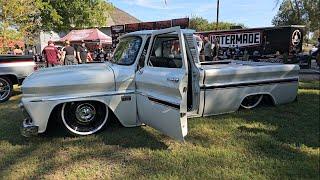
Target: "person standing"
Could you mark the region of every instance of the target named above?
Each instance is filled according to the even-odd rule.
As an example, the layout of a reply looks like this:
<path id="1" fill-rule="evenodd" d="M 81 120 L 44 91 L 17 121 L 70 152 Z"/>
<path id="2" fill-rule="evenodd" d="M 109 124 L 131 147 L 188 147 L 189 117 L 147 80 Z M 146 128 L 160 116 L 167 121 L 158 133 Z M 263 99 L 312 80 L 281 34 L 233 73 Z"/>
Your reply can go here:
<path id="1" fill-rule="evenodd" d="M 23 52 L 17 44 L 16 43 L 15 48 L 13 51 L 13 54 L 16 55 L 23 55 Z"/>
<path id="2" fill-rule="evenodd" d="M 70 45 L 70 41 L 65 41 L 65 47 L 63 48 L 64 58 L 65 56 L 64 60 L 64 64 L 67 65 L 74 65 L 78 64 L 77 60 L 76 59 L 76 53 L 74 48 Z"/>
<path id="3" fill-rule="evenodd" d="M 248 61 L 249 61 L 249 51 L 248 53 L 247 49 L 245 49 L 243 55 L 243 60 Z"/>
<path id="4" fill-rule="evenodd" d="M 89 59 L 93 59 L 89 56 L 91 56 L 86 46 L 84 41 L 83 40 L 81 46 L 78 47 L 77 52 L 77 57 L 80 63 L 84 64 L 88 62 Z"/>
<path id="5" fill-rule="evenodd" d="M 212 53 L 212 46 L 211 42 L 210 42 L 208 37 L 205 37 L 204 40 L 205 46 L 204 44 L 204 49 L 205 61 L 211 61 L 213 60 Z"/>
<path id="6" fill-rule="evenodd" d="M 53 67 L 59 65 L 59 61 L 60 55 L 58 50 L 54 45 L 53 41 L 48 41 L 48 46 L 45 47 L 42 52 L 43 56 L 45 59 L 47 66 L 48 67 Z"/>
<path id="7" fill-rule="evenodd" d="M 213 49 L 214 59 L 217 60 L 219 59 L 219 39 L 217 38 L 215 38 L 214 47 Z"/>
<path id="8" fill-rule="evenodd" d="M 11 46 L 7 52 L 8 55 L 13 55 L 13 51 Z"/>
<path id="9" fill-rule="evenodd" d="M 105 53 L 101 44 L 99 44 L 98 47 L 94 52 L 95 55 L 93 56 L 95 56 L 94 61 L 101 62 L 105 61 L 104 57 L 105 55 Z"/>

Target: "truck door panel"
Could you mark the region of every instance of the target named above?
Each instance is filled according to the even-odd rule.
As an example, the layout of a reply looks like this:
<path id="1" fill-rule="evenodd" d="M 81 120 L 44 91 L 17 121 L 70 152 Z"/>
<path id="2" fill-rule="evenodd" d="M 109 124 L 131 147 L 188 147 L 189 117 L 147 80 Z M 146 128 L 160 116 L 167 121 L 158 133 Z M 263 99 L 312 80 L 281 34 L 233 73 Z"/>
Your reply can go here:
<path id="1" fill-rule="evenodd" d="M 151 41 L 146 58 L 145 65 L 142 69 L 138 70 L 136 74 L 137 102 L 138 116 L 140 121 L 150 126 L 175 139 L 183 141 L 187 133 L 187 118 L 186 114 L 187 110 L 187 98 L 188 76 L 188 68 L 186 50 L 183 35 L 179 27 L 175 27 L 157 31 L 152 34 Z M 180 60 L 181 64 L 176 62 Z M 178 50 L 173 52 L 172 50 Z"/>

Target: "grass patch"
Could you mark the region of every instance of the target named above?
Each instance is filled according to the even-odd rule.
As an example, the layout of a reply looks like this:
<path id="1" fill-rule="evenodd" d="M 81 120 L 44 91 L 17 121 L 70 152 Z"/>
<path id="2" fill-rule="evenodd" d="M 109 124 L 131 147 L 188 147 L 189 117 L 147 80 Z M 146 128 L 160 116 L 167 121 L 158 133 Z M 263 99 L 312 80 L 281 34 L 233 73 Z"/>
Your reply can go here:
<path id="1" fill-rule="evenodd" d="M 304 82 L 299 82 L 299 88 L 302 89 L 315 89 L 320 90 L 320 81 L 302 81 Z"/>
<path id="2" fill-rule="evenodd" d="M 72 179 L 131 179 L 135 178 L 150 179 L 211 179 L 215 178 L 256 179 L 319 179 L 319 103 L 320 93 L 319 81 L 300 83 L 298 102 L 276 107 L 263 107 L 251 111 L 243 110 L 232 114 L 202 118 L 189 119 L 189 133 L 186 139 L 186 143 L 179 143 L 161 134 L 149 127 L 123 128 L 118 125 L 113 125 L 95 136 L 73 138 L 65 136 L 59 129 L 54 134 L 27 139 L 20 136 L 19 129 L 22 117 L 17 105 L 20 98 L 18 94 L 8 102 L 0 105 L 0 176 L 4 179 L 23 179 L 27 178 L 40 179 L 44 178 L 53 179 L 67 178 Z"/>

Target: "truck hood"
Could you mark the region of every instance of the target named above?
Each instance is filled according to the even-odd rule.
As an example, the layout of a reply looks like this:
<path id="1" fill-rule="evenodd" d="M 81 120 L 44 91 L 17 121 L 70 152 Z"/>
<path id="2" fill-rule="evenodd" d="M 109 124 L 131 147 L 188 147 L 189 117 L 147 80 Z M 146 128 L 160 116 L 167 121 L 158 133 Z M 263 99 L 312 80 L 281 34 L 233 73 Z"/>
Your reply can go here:
<path id="1" fill-rule="evenodd" d="M 110 66 L 104 63 L 102 64 L 91 64 L 72 66 L 64 66 L 52 68 L 44 69 L 35 72 L 27 78 L 25 80 L 21 88 L 24 96 L 48 96 L 84 94 L 91 94 L 104 93 L 108 91 L 114 91 L 115 89 L 114 73 Z"/>

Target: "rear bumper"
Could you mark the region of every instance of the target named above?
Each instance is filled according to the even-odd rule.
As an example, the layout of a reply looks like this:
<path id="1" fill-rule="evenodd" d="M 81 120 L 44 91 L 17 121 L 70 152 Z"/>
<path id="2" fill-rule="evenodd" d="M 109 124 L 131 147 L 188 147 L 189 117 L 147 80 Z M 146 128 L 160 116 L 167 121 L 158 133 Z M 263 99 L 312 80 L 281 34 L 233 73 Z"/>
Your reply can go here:
<path id="1" fill-rule="evenodd" d="M 24 107 L 22 103 L 20 103 L 19 106 L 22 111 L 25 118 L 24 119 L 22 123 L 21 130 L 21 135 L 25 137 L 29 137 L 34 136 L 38 134 L 39 127 L 33 124 L 33 121 L 29 114 Z"/>

